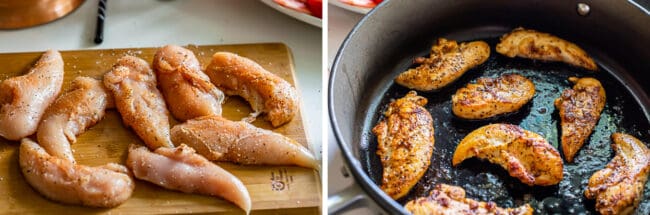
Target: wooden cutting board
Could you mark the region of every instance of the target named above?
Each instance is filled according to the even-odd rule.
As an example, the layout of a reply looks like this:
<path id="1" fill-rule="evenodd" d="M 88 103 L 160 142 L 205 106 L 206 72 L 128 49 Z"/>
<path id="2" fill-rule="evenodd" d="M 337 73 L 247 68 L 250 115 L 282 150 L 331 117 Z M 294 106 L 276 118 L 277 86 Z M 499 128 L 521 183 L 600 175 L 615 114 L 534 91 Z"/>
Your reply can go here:
<path id="1" fill-rule="evenodd" d="M 91 213 L 144 214 L 197 213 L 225 212 L 235 214 L 242 214 L 243 210 L 220 198 L 170 191 L 144 181 L 137 180 L 135 190 L 131 198 L 120 206 L 110 209 L 100 209 L 60 204 L 46 199 L 30 187 L 23 178 L 18 163 L 18 142 L 6 140 L 0 137 L 0 206 L 2 213 L 32 214 L 37 213 L 59 213 L 72 214 Z M 321 190 L 319 173 L 315 170 L 290 166 L 245 166 L 219 162 L 219 165 L 236 176 L 246 185 L 252 200 L 253 214 L 319 214 Z M 72 145 L 77 162 L 84 165 L 97 166 L 112 162 L 124 164 L 127 153 L 127 147 L 131 144 L 144 144 L 133 131 L 124 127 L 118 112 L 114 109 L 108 111 L 104 119 L 84 133 L 79 136 L 76 143 Z M 298 88 L 291 53 L 285 44 L 250 44 L 246 45 L 220 45 L 198 46 L 191 45 L 186 47 L 194 52 L 204 68 L 209 64 L 212 54 L 218 51 L 229 51 L 249 58 L 257 62 L 266 69 L 280 76 Z M 62 91 L 66 90 L 73 79 L 78 76 L 86 76 L 101 79 L 104 73 L 110 70 L 117 59 L 125 55 L 133 55 L 151 62 L 157 48 L 135 48 L 127 49 L 89 50 L 61 51 L 65 65 L 65 80 Z M 0 54 L 0 80 L 26 73 L 43 52 L 36 53 L 12 53 Z M 274 129 L 262 117 L 254 122 L 255 126 L 281 133 L 301 143 L 313 152 L 317 152 L 307 142 L 302 115 L 300 111 L 290 123 Z M 251 111 L 249 104 L 239 97 L 228 97 L 223 107 L 223 116 L 232 120 L 238 120 L 248 115 Z"/>

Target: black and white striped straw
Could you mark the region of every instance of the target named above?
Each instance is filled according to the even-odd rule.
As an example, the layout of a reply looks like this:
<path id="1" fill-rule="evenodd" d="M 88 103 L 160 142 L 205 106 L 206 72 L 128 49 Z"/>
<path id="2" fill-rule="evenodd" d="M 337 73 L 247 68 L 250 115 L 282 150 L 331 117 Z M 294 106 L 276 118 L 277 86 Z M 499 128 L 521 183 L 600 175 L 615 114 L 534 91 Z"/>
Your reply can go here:
<path id="1" fill-rule="evenodd" d="M 101 44 L 103 41 L 103 36 L 104 22 L 105 18 L 106 4 L 107 0 L 100 0 L 99 3 L 98 13 L 97 18 L 97 22 L 94 42 L 97 44 Z"/>

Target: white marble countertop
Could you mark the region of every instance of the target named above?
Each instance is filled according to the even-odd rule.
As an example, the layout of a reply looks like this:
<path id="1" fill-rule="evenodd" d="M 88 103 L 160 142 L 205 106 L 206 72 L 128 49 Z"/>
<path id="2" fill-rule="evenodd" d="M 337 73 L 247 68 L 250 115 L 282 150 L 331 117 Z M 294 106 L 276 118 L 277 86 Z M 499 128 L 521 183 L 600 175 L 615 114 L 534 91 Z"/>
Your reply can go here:
<path id="1" fill-rule="evenodd" d="M 321 158 L 322 132 L 322 108 L 321 104 L 322 64 L 322 38 L 321 29 L 294 19 L 279 12 L 258 1 L 249 0 L 243 1 L 209 0 L 178 1 L 144 0 L 133 1 L 125 0 L 108 0 L 104 33 L 104 41 L 100 46 L 93 43 L 98 4 L 98 0 L 88 0 L 81 7 L 62 19 L 44 25 L 18 30 L 0 30 L 0 53 L 42 51 L 49 49 L 69 50 L 144 47 L 154 47 L 169 44 L 186 45 L 191 44 L 199 45 L 280 42 L 286 44 L 292 50 L 302 99 L 302 109 L 305 116 L 308 139 L 316 151 L 317 156 Z"/>

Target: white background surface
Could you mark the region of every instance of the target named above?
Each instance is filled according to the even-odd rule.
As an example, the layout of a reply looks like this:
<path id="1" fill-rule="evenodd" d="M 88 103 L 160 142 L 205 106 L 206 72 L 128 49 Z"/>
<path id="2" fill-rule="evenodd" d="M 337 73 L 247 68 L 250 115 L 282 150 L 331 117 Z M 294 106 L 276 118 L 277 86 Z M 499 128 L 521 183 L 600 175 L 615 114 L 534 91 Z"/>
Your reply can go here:
<path id="1" fill-rule="evenodd" d="M 144 47 L 155 47 L 167 44 L 187 45 L 192 44 L 199 45 L 280 42 L 285 43 L 292 50 L 302 99 L 302 109 L 305 116 L 308 139 L 316 150 L 316 154 L 320 159 L 322 140 L 322 108 L 321 104 L 322 62 L 322 42 L 321 29 L 291 18 L 265 5 L 261 1 L 247 0 L 240 1 L 222 0 L 167 1 L 145 0 L 132 1 L 126 0 L 108 0 L 103 44 L 97 45 L 93 44 L 98 4 L 99 0 L 87 0 L 82 6 L 67 16 L 54 22 L 30 28 L 17 30 L 0 30 L 0 53 L 43 51 L 47 49 L 69 50 Z"/>

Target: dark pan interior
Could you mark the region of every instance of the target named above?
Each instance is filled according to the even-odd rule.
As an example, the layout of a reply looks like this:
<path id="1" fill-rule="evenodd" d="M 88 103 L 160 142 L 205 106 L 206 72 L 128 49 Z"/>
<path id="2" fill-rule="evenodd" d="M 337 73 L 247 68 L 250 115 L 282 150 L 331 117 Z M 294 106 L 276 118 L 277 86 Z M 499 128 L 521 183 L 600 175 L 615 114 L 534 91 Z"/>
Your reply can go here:
<path id="1" fill-rule="evenodd" d="M 510 30 L 505 28 L 482 28 L 456 32 L 439 36 L 463 41 L 481 39 L 489 43 L 492 48 L 489 60 L 482 65 L 469 71 L 453 84 L 438 91 L 418 94 L 427 98 L 429 102 L 425 107 L 433 115 L 435 132 L 435 150 L 431 160 L 431 164 L 425 175 L 407 196 L 397 201 L 402 205 L 418 197 L 427 196 L 437 183 L 446 183 L 463 187 L 469 197 L 483 201 L 492 201 L 503 207 L 515 207 L 529 202 L 537 214 L 566 214 L 595 213 L 593 200 L 587 200 L 583 193 L 589 178 L 594 172 L 602 168 L 610 161 L 614 154 L 610 146 L 610 135 L 614 132 L 624 132 L 635 136 L 646 143 L 650 143 L 650 125 L 641 105 L 635 98 L 635 94 L 641 93 L 632 91 L 620 80 L 620 67 L 613 62 L 599 61 L 600 71 L 592 72 L 560 63 L 550 63 L 517 58 L 509 58 L 496 53 L 494 48 L 498 42 L 498 36 Z M 587 142 L 578 153 L 574 162 L 564 164 L 564 178 L 559 185 L 547 187 L 536 186 L 531 187 L 521 183 L 498 165 L 476 159 L 467 160 L 457 167 L 451 167 L 451 159 L 457 144 L 472 130 L 491 123 L 507 123 L 519 125 L 525 129 L 541 134 L 562 153 L 558 146 L 560 127 L 558 112 L 552 103 L 564 90 L 573 87 L 567 79 L 572 76 L 583 77 L 594 77 L 601 81 L 607 93 L 607 103 L 596 128 Z M 493 77 L 509 73 L 517 73 L 530 79 L 535 83 L 536 91 L 535 98 L 518 112 L 481 121 L 470 121 L 457 118 L 451 112 L 451 96 L 456 90 L 480 77 Z M 381 180 L 382 166 L 376 153 L 377 147 L 376 137 L 369 131 L 381 119 L 387 106 L 392 100 L 402 97 L 410 90 L 394 83 L 392 77 L 411 66 L 411 59 L 404 59 L 399 65 L 384 73 L 391 75 L 376 83 L 378 90 L 365 98 L 371 98 L 367 116 L 363 124 L 363 132 L 359 152 L 361 164 L 371 178 L 379 185 Z M 645 195 L 636 214 L 650 214 L 650 183 L 645 186 Z M 429 47 L 421 47 L 420 56 L 428 56 Z M 596 53 L 598 59 L 607 59 L 603 53 Z"/>

